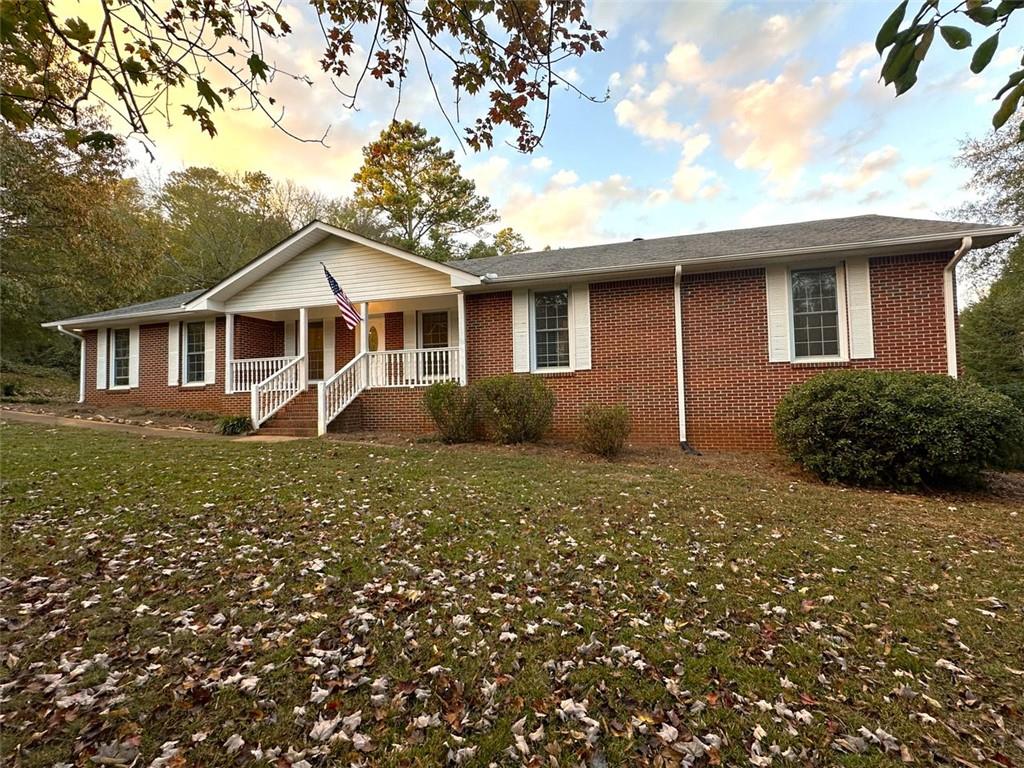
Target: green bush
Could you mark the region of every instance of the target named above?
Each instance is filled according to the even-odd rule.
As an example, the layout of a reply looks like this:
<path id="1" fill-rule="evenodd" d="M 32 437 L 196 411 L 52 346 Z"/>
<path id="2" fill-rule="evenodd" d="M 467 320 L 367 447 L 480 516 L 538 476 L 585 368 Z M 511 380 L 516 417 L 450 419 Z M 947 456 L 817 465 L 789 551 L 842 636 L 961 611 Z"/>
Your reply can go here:
<path id="1" fill-rule="evenodd" d="M 584 409 L 581 421 L 580 445 L 583 450 L 610 459 L 615 458 L 623 451 L 631 429 L 630 417 L 627 408 L 623 405 L 602 406 L 598 405 L 590 405 Z"/>
<path id="2" fill-rule="evenodd" d="M 555 401 L 554 393 L 546 387 L 541 377 L 527 374 L 508 374 L 479 380 L 472 385 L 478 405 L 478 413 L 489 436 L 497 442 L 510 444 L 537 441 L 546 433 L 551 424 Z"/>
<path id="3" fill-rule="evenodd" d="M 246 434 L 252 431 L 252 422 L 249 416 L 225 416 L 218 419 L 215 429 L 217 433 L 225 435 L 237 435 Z"/>
<path id="4" fill-rule="evenodd" d="M 424 396 L 424 407 L 434 422 L 443 442 L 451 444 L 474 441 L 478 432 L 478 424 L 476 400 L 476 393 L 474 389 L 462 386 L 455 382 L 439 382 L 431 385 L 426 389 Z"/>
<path id="5" fill-rule="evenodd" d="M 978 483 L 982 469 L 1007 465 L 1024 440 L 1024 416 L 1006 396 L 972 383 L 934 374 L 855 371 L 828 372 L 792 388 L 779 403 L 774 420 L 776 440 L 791 458 L 826 481 L 903 488 L 932 483 Z"/>

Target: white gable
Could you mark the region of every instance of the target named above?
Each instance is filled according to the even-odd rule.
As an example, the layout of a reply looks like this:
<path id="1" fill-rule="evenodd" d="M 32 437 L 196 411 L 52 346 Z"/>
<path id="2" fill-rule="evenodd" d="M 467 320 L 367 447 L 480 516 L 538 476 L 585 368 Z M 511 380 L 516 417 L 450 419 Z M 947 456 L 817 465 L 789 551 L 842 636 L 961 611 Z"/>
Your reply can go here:
<path id="1" fill-rule="evenodd" d="M 379 300 L 455 293 L 449 274 L 403 259 L 374 248 L 331 235 L 306 249 L 225 301 L 224 310 L 231 312 L 257 311 L 334 304 L 334 299 L 320 265 L 322 260 L 353 303 Z"/>

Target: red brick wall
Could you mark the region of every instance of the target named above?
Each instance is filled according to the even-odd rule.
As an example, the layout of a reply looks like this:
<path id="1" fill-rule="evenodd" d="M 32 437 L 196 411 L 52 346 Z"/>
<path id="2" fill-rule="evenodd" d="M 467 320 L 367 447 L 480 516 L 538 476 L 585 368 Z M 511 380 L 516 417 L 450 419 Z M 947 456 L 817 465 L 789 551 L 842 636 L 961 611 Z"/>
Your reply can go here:
<path id="1" fill-rule="evenodd" d="M 128 390 L 96 390 L 96 353 L 97 331 L 86 331 L 86 403 L 97 407 L 128 406 L 181 411 L 206 412 L 243 415 L 249 413 L 249 396 L 245 393 L 228 395 L 224 394 L 224 356 L 225 322 L 223 317 L 216 320 L 216 382 L 202 386 L 169 386 L 167 365 L 168 333 L 166 323 L 140 326 L 139 342 L 140 354 L 139 387 Z"/>
<path id="2" fill-rule="evenodd" d="M 385 313 L 385 350 L 400 350 L 404 348 L 404 314 L 401 312 Z"/>
<path id="3" fill-rule="evenodd" d="M 239 315 L 235 317 L 234 326 L 234 359 L 243 359 L 277 357 L 284 356 L 284 323 Z"/>
<path id="4" fill-rule="evenodd" d="M 814 364 L 769 363 L 768 358 L 765 279 L 762 269 L 683 276 L 683 305 L 685 389 L 688 442 L 698 448 L 727 449 L 765 449 L 772 445 L 771 420 L 777 403 L 788 388 L 830 368 L 897 369 L 941 373 L 946 372 L 943 289 L 943 269 L 949 254 L 930 254 L 918 256 L 888 257 L 870 260 L 875 358 L 844 363 Z"/>
<path id="5" fill-rule="evenodd" d="M 365 391 L 330 426 L 331 432 L 372 431 L 402 433 L 411 435 L 428 434 L 434 432 L 435 428 L 422 406 L 424 388 L 413 388 L 407 389 L 393 388 L 391 389 L 373 389 Z"/>
<path id="6" fill-rule="evenodd" d="M 355 355 L 355 333 L 360 329 L 358 328 L 351 330 L 346 326 L 341 316 L 335 318 L 335 371 L 339 370 L 350 361 Z"/>
<path id="7" fill-rule="evenodd" d="M 765 281 L 763 269 L 683 276 L 684 355 L 686 374 L 687 438 L 700 449 L 763 449 L 771 446 L 771 418 L 778 400 L 789 387 L 825 369 L 835 367 L 915 370 L 938 373 L 946 372 L 943 272 L 948 253 L 872 259 L 871 266 L 875 359 L 810 365 L 768 362 Z M 581 409 L 588 403 L 625 403 L 633 416 L 633 444 L 674 446 L 678 439 L 672 278 L 593 283 L 590 287 L 592 331 L 592 370 L 544 376 L 557 398 L 553 436 L 567 440 L 575 436 Z M 87 332 L 87 404 L 122 405 L 230 413 L 248 413 L 248 396 L 223 394 L 224 319 L 217 320 L 217 383 L 197 388 L 167 387 L 167 324 L 142 326 L 140 333 L 140 388 L 127 391 L 95 390 L 96 331 Z M 466 296 L 467 372 L 470 381 L 512 370 L 511 292 Z M 415 433 L 432 431 L 421 405 L 423 389 L 390 389 L 365 392 L 332 428 L 396 431 Z M 272 356 L 283 351 L 283 325 L 236 317 L 236 348 L 250 356 Z M 339 369 L 354 356 L 355 334 L 336 318 L 335 362 Z M 385 317 L 388 349 L 402 347 L 401 314 L 393 313 Z"/>
<path id="8" fill-rule="evenodd" d="M 577 434 L 580 414 L 584 406 L 593 403 L 610 404 L 623 403 L 629 408 L 633 421 L 630 441 L 637 445 L 672 445 L 678 443 L 673 292 L 672 278 L 650 279 L 590 284 L 590 295 L 592 370 L 544 375 L 544 381 L 556 394 L 553 436 L 562 439 L 573 439 Z M 466 297 L 467 373 L 470 380 L 512 371 L 511 292 L 471 296 Z"/>

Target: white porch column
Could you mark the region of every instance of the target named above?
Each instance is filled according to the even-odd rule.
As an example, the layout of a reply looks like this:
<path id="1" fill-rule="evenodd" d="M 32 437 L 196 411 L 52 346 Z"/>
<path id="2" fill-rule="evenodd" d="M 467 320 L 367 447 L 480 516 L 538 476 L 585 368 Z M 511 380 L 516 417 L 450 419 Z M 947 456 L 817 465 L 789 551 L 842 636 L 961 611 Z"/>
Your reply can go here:
<path id="1" fill-rule="evenodd" d="M 467 356 L 465 304 L 465 296 L 463 292 L 458 292 L 457 297 L 458 330 L 459 338 L 459 379 L 462 386 L 467 385 Z"/>
<path id="2" fill-rule="evenodd" d="M 225 318 L 225 350 L 224 354 L 225 362 L 225 373 L 224 377 L 225 387 L 225 393 L 230 393 L 234 391 L 233 373 L 234 326 L 234 313 L 226 313 Z"/>
<path id="3" fill-rule="evenodd" d="M 298 345 L 297 354 L 302 360 L 299 366 L 299 380 L 300 390 L 305 390 L 308 382 L 308 309 L 302 306 L 299 311 Z"/>
<path id="4" fill-rule="evenodd" d="M 361 321 L 360 326 L 360 352 L 368 352 L 369 329 L 368 320 L 368 302 L 362 302 L 360 306 Z"/>

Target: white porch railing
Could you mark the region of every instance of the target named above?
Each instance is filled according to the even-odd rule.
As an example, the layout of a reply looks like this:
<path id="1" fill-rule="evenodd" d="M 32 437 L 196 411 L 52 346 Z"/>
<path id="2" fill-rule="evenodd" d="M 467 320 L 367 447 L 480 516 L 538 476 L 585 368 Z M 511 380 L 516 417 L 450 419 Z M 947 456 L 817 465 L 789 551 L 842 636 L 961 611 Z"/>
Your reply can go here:
<path id="1" fill-rule="evenodd" d="M 301 357 L 296 357 L 269 377 L 251 387 L 251 418 L 254 429 L 259 427 L 292 399 L 300 393 L 303 381 L 302 370 L 305 360 Z"/>
<path id="2" fill-rule="evenodd" d="M 461 347 L 447 347 L 445 348 L 411 349 L 371 352 L 368 356 L 369 380 L 368 386 L 384 388 L 423 386 L 442 381 L 461 381 Z"/>
<path id="3" fill-rule="evenodd" d="M 279 371 L 296 358 L 291 356 L 282 357 L 237 359 L 231 361 L 231 371 L 232 393 L 249 392 L 253 386 L 262 382 Z"/>
<path id="4" fill-rule="evenodd" d="M 360 353 L 336 373 L 326 380 L 318 384 L 318 423 L 317 427 L 318 435 L 323 435 L 326 431 L 327 425 L 332 421 L 368 387 L 368 357 L 367 353 Z"/>

